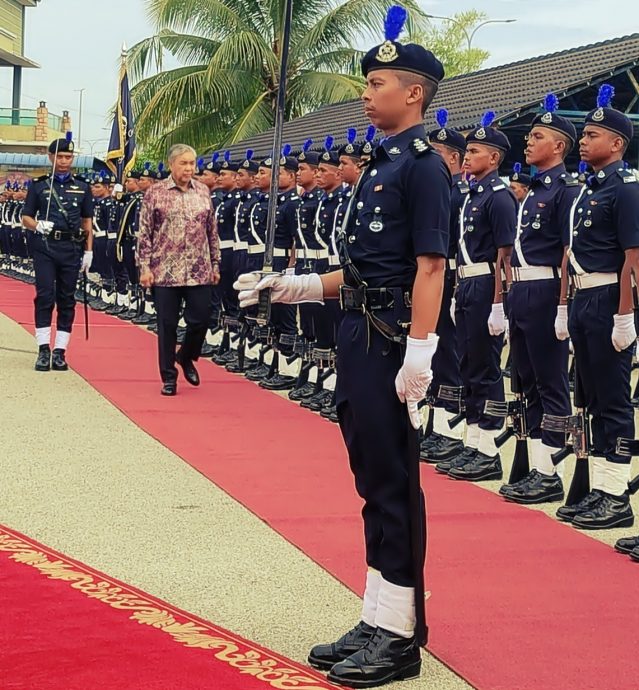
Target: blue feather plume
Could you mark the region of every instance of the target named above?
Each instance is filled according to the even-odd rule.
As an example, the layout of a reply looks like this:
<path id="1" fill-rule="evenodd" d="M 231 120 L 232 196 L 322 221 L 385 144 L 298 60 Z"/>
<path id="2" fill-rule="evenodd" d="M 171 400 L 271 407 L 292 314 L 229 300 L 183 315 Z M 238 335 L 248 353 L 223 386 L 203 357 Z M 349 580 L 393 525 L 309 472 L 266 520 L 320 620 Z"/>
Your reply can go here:
<path id="1" fill-rule="evenodd" d="M 496 115 L 494 111 L 488 111 L 481 117 L 481 126 L 485 128 L 490 126 L 494 120 Z"/>
<path id="2" fill-rule="evenodd" d="M 436 111 L 436 120 L 440 128 L 445 128 L 448 121 L 448 112 L 446 108 L 441 108 Z"/>
<path id="3" fill-rule="evenodd" d="M 578 166 L 578 170 L 579 174 L 583 174 L 587 171 L 588 165 L 585 161 L 580 161 Z"/>
<path id="4" fill-rule="evenodd" d="M 246 160 L 248 161 L 252 160 L 252 159 L 254 155 L 254 150 L 252 149 L 247 149 L 246 154 Z"/>
<path id="5" fill-rule="evenodd" d="M 212 157 L 212 162 L 215 163 L 218 161 L 220 154 L 219 152 L 214 152 L 213 156 Z"/>
<path id="6" fill-rule="evenodd" d="M 332 149 L 334 141 L 334 137 L 330 135 L 328 135 L 325 139 L 325 141 L 324 145 L 326 150 L 329 151 Z"/>
<path id="7" fill-rule="evenodd" d="M 226 150 L 224 154 L 224 159 L 226 162 L 230 162 L 231 157 L 231 153 L 230 150 Z"/>
<path id="8" fill-rule="evenodd" d="M 375 136 L 376 132 L 376 127 L 373 125 L 369 125 L 366 133 L 365 138 L 367 142 L 372 142 Z"/>
<path id="9" fill-rule="evenodd" d="M 282 155 L 285 157 L 289 156 L 291 152 L 292 148 L 290 144 L 286 143 L 288 144 L 285 144 L 282 151 Z"/>
<path id="10" fill-rule="evenodd" d="M 554 93 L 548 93 L 544 99 L 543 107 L 546 112 L 554 112 L 558 109 L 559 105 L 559 100 Z"/>
<path id="11" fill-rule="evenodd" d="M 71 142 L 72 140 L 72 136 L 73 136 L 71 131 L 67 131 L 65 135 L 65 138 L 67 142 Z"/>
<path id="12" fill-rule="evenodd" d="M 607 84 L 602 84 L 598 92 L 597 101 L 597 107 L 603 108 L 604 107 L 609 107 L 613 98 L 615 94 L 614 86 Z"/>
<path id="13" fill-rule="evenodd" d="M 521 173 L 522 168 L 522 164 L 520 162 L 516 162 L 513 166 L 513 173 L 517 174 Z"/>
<path id="14" fill-rule="evenodd" d="M 197 161 L 197 167 L 199 168 L 203 167 L 204 163 L 204 159 L 203 158 L 199 158 Z"/>
<path id="15" fill-rule="evenodd" d="M 308 151 L 311 147 L 313 143 L 313 140 L 309 138 L 309 139 L 306 140 L 303 145 L 303 149 L 304 153 L 308 152 Z"/>
<path id="16" fill-rule="evenodd" d="M 159 162 L 158 165 L 158 171 L 163 173 L 165 166 L 163 162 Z"/>
<path id="17" fill-rule="evenodd" d="M 356 138 L 357 133 L 356 129 L 351 127 L 352 128 L 348 128 L 347 133 L 347 139 L 348 143 L 353 144 Z"/>
<path id="18" fill-rule="evenodd" d="M 145 170 L 149 170 L 151 166 L 151 163 L 147 161 L 147 162 L 144 163 L 144 168 Z"/>
<path id="19" fill-rule="evenodd" d="M 404 27 L 408 14 L 405 8 L 399 5 L 395 5 L 390 7 L 387 13 L 384 24 L 384 31 L 385 39 L 389 41 L 396 41 Z"/>

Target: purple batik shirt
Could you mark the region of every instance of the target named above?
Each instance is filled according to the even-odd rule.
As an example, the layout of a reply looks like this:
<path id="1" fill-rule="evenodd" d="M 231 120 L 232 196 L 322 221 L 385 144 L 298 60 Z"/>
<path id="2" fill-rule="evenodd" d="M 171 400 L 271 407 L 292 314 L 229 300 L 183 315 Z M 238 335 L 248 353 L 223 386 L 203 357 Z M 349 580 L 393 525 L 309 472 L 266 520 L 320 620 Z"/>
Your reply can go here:
<path id="1" fill-rule="evenodd" d="M 186 191 L 181 190 L 170 177 L 154 184 L 144 195 L 141 212 L 137 254 L 140 274 L 151 271 L 155 285 L 166 287 L 208 285 L 214 283 L 214 273 L 219 273 L 219 263 L 220 259 L 219 242 L 209 190 L 204 184 L 191 180 Z"/>

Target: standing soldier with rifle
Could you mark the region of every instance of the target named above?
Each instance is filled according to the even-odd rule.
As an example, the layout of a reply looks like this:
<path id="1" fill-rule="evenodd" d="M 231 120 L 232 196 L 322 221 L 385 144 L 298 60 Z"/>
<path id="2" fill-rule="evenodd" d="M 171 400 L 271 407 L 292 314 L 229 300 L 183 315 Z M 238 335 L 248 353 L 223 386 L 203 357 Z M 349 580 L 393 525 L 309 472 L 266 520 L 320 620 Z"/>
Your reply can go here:
<path id="1" fill-rule="evenodd" d="M 432 377 L 431 364 L 438 340 L 435 330 L 440 308 L 448 243 L 451 180 L 445 164 L 428 144 L 422 118 L 445 72 L 436 57 L 420 45 L 397 42 L 407 15 L 405 9 L 394 5 L 387 13 L 384 42 L 366 53 L 361 66 L 368 83 L 362 96 L 366 115 L 386 136 L 375 149 L 353 193 L 340 235 L 341 268 L 323 275 L 244 274 L 237 282 L 242 304 L 257 303 L 262 289 L 269 288 L 272 302 L 295 303 L 340 298 L 345 313 L 338 334 L 337 410 L 358 492 L 365 502 L 363 513 L 368 571 L 361 622 L 334 643 L 313 647 L 308 661 L 315 667 L 329 670 L 328 680 L 343 685 L 365 688 L 420 675 L 420 647 L 426 643 L 423 579 L 425 551 L 424 505 L 419 483 L 419 407 Z"/>
<path id="2" fill-rule="evenodd" d="M 35 233 L 31 243 L 33 255 L 36 283 L 35 315 L 36 341 L 40 351 L 34 368 L 38 371 L 48 371 L 51 367 L 60 372 L 68 369 L 65 356 L 75 316 L 75 291 L 79 271 L 89 271 L 93 258 L 92 245 L 93 201 L 89 185 L 76 178 L 71 172 L 74 156 L 74 144 L 69 131 L 66 138 L 52 141 L 48 149 L 52 170 L 50 174 L 34 179 L 26 198 L 22 219 L 25 228 Z M 53 354 L 50 347 L 53 306 L 57 306 L 57 326 Z"/>
<path id="3" fill-rule="evenodd" d="M 526 504 L 559 501 L 564 498 L 563 485 L 552 458 L 564 445 L 565 436 L 541 427 L 543 415 L 566 416 L 570 414 L 567 332 L 555 334 L 554 322 L 560 295 L 560 268 L 569 243 L 569 219 L 571 207 L 579 192 L 579 182 L 566 172 L 564 160 L 576 142 L 577 134 L 573 124 L 557 114 L 558 100 L 554 94 L 547 94 L 544 103 L 545 112 L 536 116 L 527 139 L 526 162 L 538 170 L 519 208 L 515 244 L 511 262 L 512 278 L 508 300 L 513 376 L 516 370 L 526 402 L 527 431 L 530 441 L 530 473 L 522 480 L 502 487 L 501 493 L 507 500 Z"/>
<path id="4" fill-rule="evenodd" d="M 591 415 L 593 469 L 592 489 L 579 503 L 566 505 L 558 510 L 557 516 L 581 529 L 601 529 L 633 525 L 634 518 L 628 492 L 630 458 L 617 452 L 617 439 L 634 437 L 634 417 L 630 399 L 630 376 L 633 344 L 637 338 L 634 323 L 631 273 L 639 264 L 639 185 L 632 172 L 624 168 L 622 159 L 634 132 L 632 123 L 624 114 L 609 106 L 615 90 L 605 83 L 599 90 L 596 108 L 587 114 L 580 144 L 580 156 L 594 171 L 581 191 L 570 213 L 570 248 L 567 261 L 574 295 L 567 326 L 575 349 L 576 379 L 575 393 L 582 386 L 587 414 Z M 566 306 L 560 306 L 557 314 L 556 329 L 558 337 L 566 337 Z M 567 293 L 562 290 L 562 303 Z"/>

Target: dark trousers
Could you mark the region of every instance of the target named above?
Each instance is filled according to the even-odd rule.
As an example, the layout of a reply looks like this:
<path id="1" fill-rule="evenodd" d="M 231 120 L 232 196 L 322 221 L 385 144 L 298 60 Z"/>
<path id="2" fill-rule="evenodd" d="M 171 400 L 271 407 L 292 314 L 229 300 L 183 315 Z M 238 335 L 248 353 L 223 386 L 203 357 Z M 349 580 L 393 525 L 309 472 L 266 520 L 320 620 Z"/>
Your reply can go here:
<path id="1" fill-rule="evenodd" d="M 220 273 L 221 277 L 219 285 L 221 300 L 224 312 L 227 316 L 236 318 L 239 314 L 238 293 L 233 289 L 234 277 L 234 254 L 233 249 L 230 248 L 221 250 Z"/>
<path id="2" fill-rule="evenodd" d="M 297 306 L 277 303 L 272 305 L 271 312 L 271 322 L 276 334 L 278 337 L 284 334 L 289 335 L 295 335 L 297 332 L 296 307 Z M 273 263 L 273 270 L 276 272 L 283 272 L 288 266 L 289 260 L 285 257 L 275 257 Z M 292 348 L 285 348 L 285 354 L 291 354 Z"/>
<path id="3" fill-rule="evenodd" d="M 93 249 L 93 262 L 90 271 L 94 273 L 98 273 L 102 278 L 106 278 L 106 265 L 107 257 L 106 253 L 107 247 L 107 237 L 100 237 L 98 238 L 94 238 Z"/>
<path id="4" fill-rule="evenodd" d="M 441 309 L 437 325 L 436 332 L 439 337 L 438 347 L 432 362 L 433 378 L 430 389 L 435 397 L 435 406 L 442 407 L 450 412 L 459 413 L 459 405 L 452 401 L 438 399 L 440 386 L 461 387 L 462 383 L 457 345 L 456 327 L 450 314 L 450 308 L 455 286 L 456 278 L 454 270 L 446 270 Z"/>
<path id="5" fill-rule="evenodd" d="M 577 371 L 582 383 L 586 406 L 591 416 L 591 426 L 593 450 L 594 455 L 604 456 L 610 461 L 628 465 L 630 458 L 615 453 L 617 437 L 634 438 L 634 415 L 630 400 L 630 376 L 633 344 L 621 352 L 616 351 L 611 341 L 613 325 L 613 315 L 617 313 L 619 302 L 619 285 L 611 285 L 576 291 L 569 315 L 569 331 L 573 342 Z"/>
<path id="6" fill-rule="evenodd" d="M 460 355 L 460 370 L 465 390 L 466 408 L 466 419 L 468 424 L 478 424 L 481 429 L 495 430 L 503 427 L 503 419 L 484 414 L 485 401 L 489 400 L 504 401 L 504 390 L 500 359 L 503 347 L 503 336 L 490 336 L 487 323 L 492 307 L 494 291 L 494 276 L 489 275 L 459 280 L 456 296 L 456 319 L 458 351 Z"/>
<path id="7" fill-rule="evenodd" d="M 127 278 L 128 284 L 134 286 L 138 284 L 139 280 L 137 267 L 135 257 L 136 240 L 133 238 L 124 238 L 121 245 L 122 257 L 120 264 L 123 269 L 123 273 Z"/>
<path id="8" fill-rule="evenodd" d="M 153 290 L 158 323 L 158 341 L 160 374 L 163 382 L 175 382 L 177 378 L 177 370 L 175 366 L 177 331 L 182 300 L 185 304 L 184 316 L 187 326 L 181 353 L 185 361 L 198 359 L 203 345 L 210 318 L 211 285 L 193 286 L 168 287 L 156 286 Z"/>
<path id="9" fill-rule="evenodd" d="M 408 458 L 408 433 L 415 433 L 409 426 L 406 408 L 398 399 L 394 382 L 403 359 L 403 351 L 399 345 L 390 342 L 368 325 L 365 316 L 355 312 L 346 312 L 341 322 L 338 335 L 337 360 L 339 375 L 337 379 L 336 400 L 339 422 L 346 446 L 357 492 L 364 501 L 363 515 L 367 565 L 378 570 L 387 581 L 402 586 L 415 586 L 411 545 L 411 518 L 409 506 Z M 398 319 L 405 323 L 410 317 L 404 306 L 383 313 L 384 320 L 396 328 Z M 422 495 L 422 530 L 425 515 Z"/>
<path id="10" fill-rule="evenodd" d="M 83 252 L 82 245 L 68 240 L 44 240 L 39 234 L 32 237 L 32 245 L 35 274 L 36 296 L 34 300 L 35 308 L 35 328 L 51 327 L 54 305 L 57 309 L 57 330 L 71 332 L 75 315 L 75 293 Z"/>
<path id="11" fill-rule="evenodd" d="M 569 392 L 568 365 L 569 346 L 568 340 L 560 341 L 555 337 L 554 322 L 559 296 L 560 286 L 558 279 L 516 282 L 512 284 L 508 298 L 508 307 L 510 326 L 510 343 L 512 362 L 519 376 L 527 404 L 526 416 L 530 438 L 541 438 L 544 444 L 554 447 L 564 447 L 565 435 L 542 430 L 541 425 L 543 413 L 567 417 L 571 412 Z"/>

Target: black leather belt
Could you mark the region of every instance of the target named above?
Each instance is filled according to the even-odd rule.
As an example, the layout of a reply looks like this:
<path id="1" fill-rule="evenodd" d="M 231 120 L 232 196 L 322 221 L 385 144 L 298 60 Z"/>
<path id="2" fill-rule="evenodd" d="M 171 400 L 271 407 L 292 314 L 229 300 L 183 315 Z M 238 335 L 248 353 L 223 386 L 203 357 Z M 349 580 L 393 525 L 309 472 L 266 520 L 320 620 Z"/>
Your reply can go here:
<path id="1" fill-rule="evenodd" d="M 346 311 L 359 311 L 363 313 L 368 312 L 391 310 L 396 304 L 400 304 L 406 307 L 412 307 L 411 291 L 407 289 L 399 287 L 379 288 L 370 288 L 363 286 L 356 288 L 344 285 L 339 288 L 339 298 L 341 308 Z"/>
<path id="2" fill-rule="evenodd" d="M 84 239 L 84 235 L 82 231 L 58 230 L 53 230 L 46 235 L 47 240 L 61 241 L 66 240 L 70 240 L 76 242 L 82 242 Z"/>

